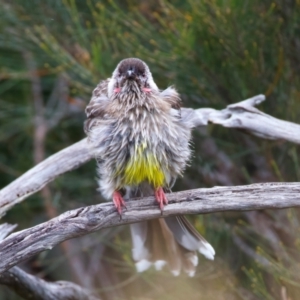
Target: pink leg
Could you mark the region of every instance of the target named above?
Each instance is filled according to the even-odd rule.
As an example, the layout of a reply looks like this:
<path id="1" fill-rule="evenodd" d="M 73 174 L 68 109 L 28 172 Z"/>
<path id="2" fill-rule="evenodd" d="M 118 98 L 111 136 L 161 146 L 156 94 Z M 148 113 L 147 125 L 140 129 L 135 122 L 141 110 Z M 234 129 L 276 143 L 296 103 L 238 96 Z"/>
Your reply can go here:
<path id="1" fill-rule="evenodd" d="M 122 216 L 122 207 L 125 207 L 126 209 L 126 205 L 124 200 L 121 194 L 119 193 L 121 192 L 115 191 L 113 194 L 113 202 L 120 216 L 121 214 Z"/>
<path id="2" fill-rule="evenodd" d="M 156 200 L 158 203 L 161 210 L 162 212 L 164 208 L 165 207 L 163 206 L 168 204 L 168 200 L 164 192 L 162 187 L 160 187 L 155 190 L 155 196 Z"/>

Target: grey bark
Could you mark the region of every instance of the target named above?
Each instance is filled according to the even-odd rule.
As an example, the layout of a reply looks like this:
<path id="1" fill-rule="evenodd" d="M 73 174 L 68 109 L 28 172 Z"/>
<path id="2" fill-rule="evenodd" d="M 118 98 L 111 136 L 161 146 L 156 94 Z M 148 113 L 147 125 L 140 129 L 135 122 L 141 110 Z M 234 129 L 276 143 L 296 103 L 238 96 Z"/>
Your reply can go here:
<path id="1" fill-rule="evenodd" d="M 210 122 L 214 124 L 222 125 L 223 127 L 241 129 L 261 138 L 273 140 L 284 140 L 299 144 L 300 144 L 300 125 L 291 122 L 280 120 L 262 112 L 254 107 L 265 100 L 265 95 L 258 95 L 238 103 L 229 105 L 223 110 L 217 110 L 209 108 L 204 108 L 195 110 L 196 117 L 195 117 L 194 125 L 206 125 Z M 199 123 L 196 123 L 198 119 Z"/>
<path id="2" fill-rule="evenodd" d="M 73 283 L 65 281 L 47 282 L 35 276 L 28 274 L 19 268 L 18 267 L 14 267 L 0 274 L 0 284 L 5 285 L 12 289 L 16 293 L 25 299 L 36 300 L 82 300 L 97 300 L 99 299 L 90 292 L 85 290 L 79 286 Z M 16 226 L 16 225 L 4 224 L 0 224 L 0 241 L 4 239 Z"/>
<path id="3" fill-rule="evenodd" d="M 10 235 L 0 243 L 0 273 L 8 269 L 42 251 L 51 249 L 56 245 L 68 239 L 81 236 L 107 227 L 126 224 L 161 217 L 161 213 L 153 196 L 141 199 L 128 201 L 127 208 L 124 212 L 121 221 L 112 203 L 106 203 L 90 206 L 68 211 L 57 217 L 49 221 Z M 168 195 L 169 203 L 164 210 L 163 216 L 190 214 L 199 214 L 226 211 L 240 211 L 281 208 L 300 206 L 300 183 L 262 183 L 242 186 L 204 188 L 173 193 Z"/>
<path id="4" fill-rule="evenodd" d="M 48 183 L 52 181 L 57 177 L 64 173 L 77 168 L 88 161 L 93 157 L 92 153 L 88 150 L 87 140 L 84 139 L 62 150 L 46 159 L 25 173 L 0 191 L 0 218 L 12 207 L 25 199 L 29 196 L 39 191 Z"/>
<path id="5" fill-rule="evenodd" d="M 270 139 L 280 139 L 300 144 L 300 125 L 277 119 L 262 112 L 254 107 L 266 99 L 262 94 L 235 104 L 230 105 L 226 108 L 220 111 L 209 108 L 192 109 L 186 108 L 182 110 L 182 114 L 190 119 L 194 126 L 205 126 L 209 123 L 219 124 L 225 127 L 232 128 L 241 129 L 260 137 Z M 40 190 L 47 184 L 63 173 L 73 170 L 91 159 L 94 155 L 89 149 L 86 138 L 72 145 L 51 156 L 36 166 L 31 169 L 0 191 L 0 218 L 13 206 L 33 194 Z"/>
<path id="6" fill-rule="evenodd" d="M 33 300 L 98 300 L 98 298 L 90 293 L 79 286 L 73 283 L 65 281 L 47 282 L 32 275 L 28 274 L 19 268 L 18 267 L 14 267 L 9 270 L 0 274 L 0 284 L 3 284 L 7 286 L 24 299 Z"/>

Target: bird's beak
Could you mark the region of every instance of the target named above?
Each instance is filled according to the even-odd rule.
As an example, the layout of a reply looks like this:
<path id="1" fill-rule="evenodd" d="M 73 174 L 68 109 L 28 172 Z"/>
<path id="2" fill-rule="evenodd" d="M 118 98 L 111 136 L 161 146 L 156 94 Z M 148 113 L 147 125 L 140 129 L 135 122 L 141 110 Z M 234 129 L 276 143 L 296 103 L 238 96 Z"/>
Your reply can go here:
<path id="1" fill-rule="evenodd" d="M 126 79 L 133 80 L 136 78 L 136 75 L 134 70 L 128 70 L 126 74 Z"/>

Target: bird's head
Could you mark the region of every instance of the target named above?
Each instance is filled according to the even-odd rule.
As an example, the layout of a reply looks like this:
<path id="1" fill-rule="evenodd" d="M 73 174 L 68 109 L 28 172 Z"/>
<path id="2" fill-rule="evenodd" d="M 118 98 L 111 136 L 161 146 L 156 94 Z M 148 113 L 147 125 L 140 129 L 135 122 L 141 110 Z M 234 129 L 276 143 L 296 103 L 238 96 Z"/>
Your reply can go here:
<path id="1" fill-rule="evenodd" d="M 108 87 L 108 92 L 109 96 L 123 92 L 148 93 L 158 91 L 158 88 L 153 80 L 152 75 L 146 63 L 139 59 L 135 58 L 128 58 L 121 61 L 117 66 L 113 73 L 110 81 Z"/>

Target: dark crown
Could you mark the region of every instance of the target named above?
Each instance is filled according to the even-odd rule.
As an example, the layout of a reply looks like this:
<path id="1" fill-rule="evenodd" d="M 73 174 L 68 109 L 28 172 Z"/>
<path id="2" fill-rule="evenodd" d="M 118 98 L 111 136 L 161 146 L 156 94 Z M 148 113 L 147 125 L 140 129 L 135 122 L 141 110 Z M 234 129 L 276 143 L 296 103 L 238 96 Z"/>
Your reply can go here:
<path id="1" fill-rule="evenodd" d="M 142 60 L 135 58 L 127 58 L 129 59 L 124 59 L 120 64 L 118 70 L 121 74 L 125 74 L 128 70 L 134 71 L 137 76 L 145 74 L 146 68 L 145 70 L 145 65 Z"/>

